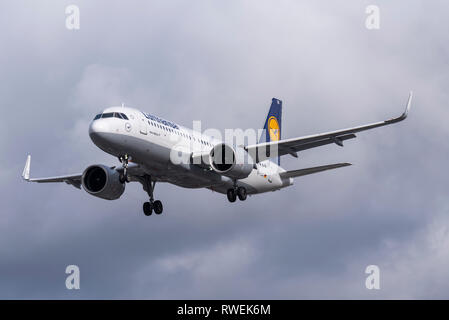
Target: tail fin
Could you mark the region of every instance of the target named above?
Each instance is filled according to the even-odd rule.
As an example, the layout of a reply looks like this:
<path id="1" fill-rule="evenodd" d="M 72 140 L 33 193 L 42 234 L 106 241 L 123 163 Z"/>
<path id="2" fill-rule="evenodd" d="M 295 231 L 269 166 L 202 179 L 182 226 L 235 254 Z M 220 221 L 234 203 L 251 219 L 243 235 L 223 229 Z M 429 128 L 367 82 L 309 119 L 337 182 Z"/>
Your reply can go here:
<path id="1" fill-rule="evenodd" d="M 277 141 L 281 139 L 281 135 L 282 111 L 282 101 L 273 97 L 272 103 L 265 121 L 264 126 L 265 138 L 263 133 L 260 138 L 260 142 L 264 142 Z M 278 157 L 278 165 L 280 165 L 280 157 Z"/>

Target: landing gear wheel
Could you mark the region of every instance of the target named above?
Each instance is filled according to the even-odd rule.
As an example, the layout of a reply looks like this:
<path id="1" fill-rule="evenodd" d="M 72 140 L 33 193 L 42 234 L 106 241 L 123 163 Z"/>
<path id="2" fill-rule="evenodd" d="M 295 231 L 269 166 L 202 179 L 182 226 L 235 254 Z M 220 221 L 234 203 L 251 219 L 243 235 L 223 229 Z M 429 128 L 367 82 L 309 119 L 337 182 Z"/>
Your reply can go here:
<path id="1" fill-rule="evenodd" d="M 143 209 L 144 213 L 146 216 L 150 216 L 152 214 L 153 208 L 152 204 L 149 202 L 145 202 L 143 205 Z"/>
<path id="2" fill-rule="evenodd" d="M 227 192 L 227 197 L 229 201 L 230 202 L 232 203 L 236 201 L 236 193 L 234 189 L 228 189 Z"/>
<path id="3" fill-rule="evenodd" d="M 247 193 L 246 188 L 242 187 L 238 187 L 237 190 L 237 195 L 240 201 L 245 201 L 247 198 Z"/>
<path id="4" fill-rule="evenodd" d="M 163 206 L 161 201 L 157 200 L 153 203 L 154 212 L 159 215 L 162 214 L 163 210 Z"/>
<path id="5" fill-rule="evenodd" d="M 148 192 L 149 198 L 149 202 L 145 202 L 144 205 L 144 212 L 146 215 L 150 215 L 154 211 L 158 215 L 162 214 L 163 210 L 163 206 L 161 201 L 158 200 L 154 201 L 154 195 L 153 195 L 156 182 L 156 181 L 152 180 L 151 176 L 147 175 L 145 175 L 140 181 L 144 186 L 144 190 Z"/>

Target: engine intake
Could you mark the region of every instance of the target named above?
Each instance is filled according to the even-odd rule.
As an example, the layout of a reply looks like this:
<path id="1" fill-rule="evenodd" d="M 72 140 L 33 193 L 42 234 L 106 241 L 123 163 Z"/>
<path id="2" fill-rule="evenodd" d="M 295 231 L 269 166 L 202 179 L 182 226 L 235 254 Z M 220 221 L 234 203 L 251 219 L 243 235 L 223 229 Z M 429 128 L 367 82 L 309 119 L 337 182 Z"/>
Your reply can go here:
<path id="1" fill-rule="evenodd" d="M 239 148 L 235 149 L 228 145 L 223 143 L 217 145 L 211 150 L 209 158 L 211 167 L 217 172 L 223 175 L 236 179 L 242 179 L 248 177 L 252 170 L 254 165 L 253 159 L 243 148 Z"/>
<path id="2" fill-rule="evenodd" d="M 82 176 L 82 185 L 85 191 L 92 195 L 103 199 L 110 200 L 114 200 L 119 198 L 124 193 L 125 189 L 125 184 L 121 183 L 119 179 L 120 175 L 116 169 L 110 168 L 104 165 L 94 165 L 87 168 L 84 172 Z"/>

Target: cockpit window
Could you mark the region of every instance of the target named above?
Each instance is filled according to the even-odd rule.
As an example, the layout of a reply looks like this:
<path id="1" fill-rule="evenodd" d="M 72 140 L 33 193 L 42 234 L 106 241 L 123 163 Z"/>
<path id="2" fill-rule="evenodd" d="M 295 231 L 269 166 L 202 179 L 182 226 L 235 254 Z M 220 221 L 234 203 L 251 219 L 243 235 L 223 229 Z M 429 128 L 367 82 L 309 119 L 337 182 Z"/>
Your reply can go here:
<path id="1" fill-rule="evenodd" d="M 114 116 L 114 113 L 103 113 L 102 116 L 102 118 L 110 118 Z"/>
<path id="2" fill-rule="evenodd" d="M 110 112 L 112 113 L 107 113 L 99 114 L 95 116 L 94 120 L 97 120 L 101 118 L 111 118 L 113 117 L 126 120 L 129 120 L 127 116 L 123 113 L 118 113 L 116 112 L 114 113 Z"/>

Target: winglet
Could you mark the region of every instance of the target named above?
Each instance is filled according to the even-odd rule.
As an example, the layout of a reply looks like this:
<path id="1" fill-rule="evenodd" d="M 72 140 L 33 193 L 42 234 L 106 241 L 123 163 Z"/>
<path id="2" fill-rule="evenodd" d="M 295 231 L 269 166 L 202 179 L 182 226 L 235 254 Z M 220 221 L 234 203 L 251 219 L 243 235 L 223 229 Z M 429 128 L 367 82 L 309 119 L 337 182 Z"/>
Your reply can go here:
<path id="1" fill-rule="evenodd" d="M 407 103 L 405 111 L 399 117 L 390 119 L 385 121 L 385 123 L 389 124 L 399 122 L 407 118 L 411 105 L 412 100 L 413 96 L 413 92 L 411 90 L 409 96 Z"/>
<path id="2" fill-rule="evenodd" d="M 29 181 L 30 179 L 30 169 L 31 159 L 31 155 L 28 155 L 27 158 L 25 166 L 23 170 L 22 177 L 24 180 Z"/>
<path id="3" fill-rule="evenodd" d="M 408 100 L 405 111 L 404 112 L 402 116 L 405 119 L 408 115 L 410 109 L 413 96 L 413 91 L 410 91 L 409 97 Z"/>

